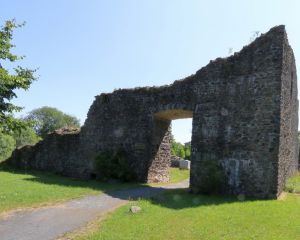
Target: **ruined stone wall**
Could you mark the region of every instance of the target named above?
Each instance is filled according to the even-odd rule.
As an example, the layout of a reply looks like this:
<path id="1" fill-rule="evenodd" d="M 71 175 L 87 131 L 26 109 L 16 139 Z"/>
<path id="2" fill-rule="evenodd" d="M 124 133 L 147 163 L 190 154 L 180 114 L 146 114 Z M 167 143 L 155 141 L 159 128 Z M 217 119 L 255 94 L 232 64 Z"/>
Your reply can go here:
<path id="1" fill-rule="evenodd" d="M 35 145 L 28 145 L 14 151 L 11 158 L 7 161 L 12 165 L 22 168 L 27 169 L 33 169 L 49 171 L 72 177 L 88 178 L 89 174 L 86 170 L 86 165 L 83 161 L 79 161 L 78 157 L 79 147 L 79 131 L 75 130 L 61 129 L 63 130 L 58 130 L 48 135 L 44 140 L 39 142 Z"/>
<path id="2" fill-rule="evenodd" d="M 227 179 L 222 189 L 226 192 L 237 194 L 244 194 L 263 198 L 276 197 L 278 184 L 277 175 L 280 128 L 280 93 L 282 58 L 284 27 L 277 27 L 245 48 L 238 54 L 225 60 L 219 60 L 212 66 L 208 66 L 202 74 L 202 78 L 215 80 L 211 82 L 211 90 L 218 94 L 216 100 L 204 102 L 200 101 L 194 112 L 192 150 L 193 148 L 191 186 L 196 192 L 201 189 L 202 178 L 206 175 L 206 170 L 202 163 L 205 160 L 220 161 Z"/>
<path id="3" fill-rule="evenodd" d="M 80 132 L 73 136 L 65 136 L 67 146 L 60 148 L 62 141 L 55 138 L 49 138 L 35 147 L 31 156 L 36 168 L 58 170 L 67 175 L 87 176 L 93 173 L 94 159 L 101 151 L 123 149 L 128 153 L 130 167 L 137 180 L 145 182 L 167 181 L 169 177 L 170 145 L 170 122 L 175 119 L 193 117 L 192 142 L 191 191 L 196 192 L 206 192 L 205 184 L 215 177 L 211 170 L 210 163 L 218 167 L 221 172 L 220 191 L 226 193 L 241 194 L 261 198 L 276 198 L 282 190 L 285 180 L 296 170 L 298 109 L 296 75 L 295 65 L 292 51 L 288 44 L 284 27 L 280 25 L 263 35 L 234 55 L 224 59 L 218 58 L 191 76 L 167 86 L 117 90 L 112 93 L 97 96 L 89 111 L 86 121 Z M 13 159 L 20 158 L 25 149 L 14 155 Z M 58 160 L 61 163 L 44 163 Z M 48 144 L 52 150 L 53 154 L 48 151 Z M 61 165 L 68 166 L 61 169 Z"/>
<path id="4" fill-rule="evenodd" d="M 297 87 L 297 73 L 295 63 L 294 55 L 292 50 L 288 42 L 286 34 L 284 34 L 283 55 L 282 66 L 281 79 L 280 112 L 280 135 L 278 165 L 278 193 L 282 192 L 287 178 L 292 176 L 295 172 L 298 167 L 299 160 L 298 159 L 299 153 L 298 136 L 298 103 L 297 94 L 298 96 Z"/>

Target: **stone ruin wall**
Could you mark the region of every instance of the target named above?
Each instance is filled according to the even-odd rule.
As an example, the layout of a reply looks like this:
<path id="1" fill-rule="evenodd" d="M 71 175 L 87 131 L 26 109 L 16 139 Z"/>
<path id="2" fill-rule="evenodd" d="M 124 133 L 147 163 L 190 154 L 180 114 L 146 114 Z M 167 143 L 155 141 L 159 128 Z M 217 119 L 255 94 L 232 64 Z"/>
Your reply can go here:
<path id="1" fill-rule="evenodd" d="M 50 135 L 42 142 L 32 147 L 25 147 L 15 152 L 9 162 L 20 167 L 27 166 L 31 168 L 55 171 L 65 175 L 87 178 L 93 173 L 93 163 L 96 155 L 105 150 L 123 148 L 129 154 L 130 166 L 138 181 L 146 182 L 165 181 L 169 180 L 170 142 L 170 121 L 178 118 L 193 117 L 192 144 L 192 160 L 190 186 L 193 192 L 203 192 L 205 181 L 210 177 L 207 161 L 215 162 L 221 167 L 224 177 L 221 188 L 223 193 L 240 194 L 260 198 L 276 198 L 281 193 L 286 179 L 296 171 L 298 160 L 298 144 L 297 137 L 298 115 L 297 84 L 296 71 L 293 53 L 288 43 L 284 26 L 280 26 L 272 29 L 234 55 L 224 59 L 218 58 L 191 76 L 167 86 L 117 90 L 112 93 L 97 96 L 88 113 L 88 117 L 80 133 L 54 134 Z"/>
<path id="2" fill-rule="evenodd" d="M 82 172 L 82 169 L 86 169 L 86 166 L 81 163 L 76 156 L 76 153 L 79 147 L 80 143 L 79 130 L 73 130 L 65 129 L 63 130 L 58 130 L 48 135 L 44 140 L 39 142 L 35 145 L 31 145 L 25 146 L 14 151 L 11 158 L 7 160 L 10 164 L 18 168 L 27 169 L 33 169 L 49 171 L 72 177 L 79 177 L 86 178 L 86 173 Z"/>
<path id="3" fill-rule="evenodd" d="M 284 35 L 284 39 L 282 67 L 281 79 L 281 95 L 280 110 L 281 108 L 280 117 L 280 131 L 278 165 L 278 192 L 282 192 L 285 184 L 286 179 L 294 174 L 295 170 L 299 168 L 299 154 L 298 135 L 298 105 L 299 105 L 297 97 L 298 96 L 297 83 L 297 73 L 293 51 L 288 42 L 286 33 Z"/>

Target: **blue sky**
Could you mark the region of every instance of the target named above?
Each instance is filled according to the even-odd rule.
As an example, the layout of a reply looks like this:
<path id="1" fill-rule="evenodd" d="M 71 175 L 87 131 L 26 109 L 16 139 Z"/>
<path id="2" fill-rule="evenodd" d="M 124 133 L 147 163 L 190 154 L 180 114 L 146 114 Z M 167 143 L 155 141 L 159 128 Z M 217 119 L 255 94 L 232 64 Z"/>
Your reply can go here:
<path id="1" fill-rule="evenodd" d="M 223 1 L 155 0 L 109 0 L 105 1 L 95 0 L 84 1 L 74 0 L 53 0 L 49 1 L 25 0 L 0 0 L 0 20 L 1 24 L 8 19 L 15 18 L 19 21 L 27 21 L 26 26 L 15 33 L 14 42 L 17 46 L 14 51 L 27 57 L 21 64 L 32 68 L 39 67 L 38 73 L 40 78 L 27 92 L 19 91 L 15 103 L 25 107 L 22 115 L 35 108 L 43 106 L 52 106 L 78 117 L 84 122 L 88 110 L 95 96 L 103 92 L 110 92 L 117 88 L 170 84 L 175 80 L 191 75 L 214 58 L 227 56 L 230 48 L 237 51 L 247 44 L 255 31 L 265 32 L 275 25 L 286 24 L 289 40 L 295 52 L 296 60 L 300 58 L 300 0 L 250 0 L 246 1 L 230 0 Z M 179 120 L 173 123 L 174 134 L 177 140 L 184 142 L 190 138 L 191 120 Z"/>

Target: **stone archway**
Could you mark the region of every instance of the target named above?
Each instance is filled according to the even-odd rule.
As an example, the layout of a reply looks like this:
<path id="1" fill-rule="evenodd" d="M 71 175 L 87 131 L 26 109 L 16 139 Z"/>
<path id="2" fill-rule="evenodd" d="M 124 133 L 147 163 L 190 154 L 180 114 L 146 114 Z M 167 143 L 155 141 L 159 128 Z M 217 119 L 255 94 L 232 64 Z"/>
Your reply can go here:
<path id="1" fill-rule="evenodd" d="M 298 119 L 297 78 L 293 52 L 288 42 L 284 26 L 277 26 L 229 58 L 218 58 L 192 75 L 167 86 L 117 90 L 112 93 L 97 96 L 89 111 L 84 125 L 79 133 L 54 133 L 35 146 L 21 149 L 16 151 L 10 161 L 14 166 L 27 167 L 45 170 L 52 170 L 69 176 L 84 177 L 89 176 L 93 171 L 93 163 L 96 155 L 103 150 L 123 148 L 128 152 L 131 169 L 138 181 L 167 181 L 165 169 L 168 149 L 169 122 L 173 118 L 193 115 L 191 189 L 195 192 L 208 192 L 206 183 L 214 179 L 211 166 L 220 168 L 222 179 L 218 184 L 221 192 L 233 194 L 244 194 L 248 196 L 260 198 L 277 198 L 283 189 L 286 179 L 294 173 L 298 166 L 298 141 L 297 137 Z"/>
<path id="2" fill-rule="evenodd" d="M 157 112 L 153 114 L 154 127 L 153 134 L 153 143 L 152 154 L 151 158 L 149 162 L 149 167 L 148 171 L 147 182 L 165 182 L 169 181 L 169 172 L 171 152 L 170 146 L 171 132 L 171 121 L 173 120 L 193 117 L 193 110 L 180 109 L 176 106 L 172 105 L 170 109 L 161 109 Z"/>

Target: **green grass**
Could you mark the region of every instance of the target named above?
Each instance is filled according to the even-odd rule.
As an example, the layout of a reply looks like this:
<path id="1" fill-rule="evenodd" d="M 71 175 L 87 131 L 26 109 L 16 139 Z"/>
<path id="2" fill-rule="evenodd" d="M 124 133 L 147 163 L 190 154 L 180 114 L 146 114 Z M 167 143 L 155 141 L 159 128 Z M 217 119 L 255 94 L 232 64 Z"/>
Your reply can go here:
<path id="1" fill-rule="evenodd" d="M 177 168 L 170 168 L 170 183 L 173 183 L 181 181 L 189 178 L 190 174 L 190 171 L 188 170 L 181 170 Z"/>
<path id="2" fill-rule="evenodd" d="M 188 193 L 183 190 L 172 190 L 156 200 L 140 200 L 120 208 L 105 220 L 98 224 L 97 230 L 88 235 L 83 235 L 75 239 L 84 240 L 106 240 L 119 239 L 126 240 L 133 239 L 154 240 L 158 239 L 179 240 L 212 240 L 216 239 L 229 240 L 247 240 L 251 239 L 260 240 L 293 240 L 300 239 L 300 198 L 291 194 L 284 200 L 237 201 L 237 199 L 229 197 L 195 195 Z M 135 214 L 128 213 L 128 210 L 130 205 L 137 205 L 142 207 L 142 212 Z"/>
<path id="3" fill-rule="evenodd" d="M 0 169 L 0 214 L 8 210 L 27 207 L 34 207 L 52 204 L 92 194 L 98 194 L 102 192 L 140 186 L 142 184 L 134 183 L 105 183 L 97 181 L 84 181 L 60 176 L 50 173 L 33 171 L 27 172 L 17 172 Z M 184 173 L 177 169 L 171 169 L 171 182 L 174 182 L 182 180 L 188 177 L 188 170 Z M 176 177 L 174 181 L 173 175 Z"/>
<path id="4" fill-rule="evenodd" d="M 106 220 L 95 222 L 92 227 L 86 231 L 82 230 L 79 234 L 69 235 L 70 239 L 83 240 L 108 240 L 119 239 L 126 240 L 133 239 L 154 240 L 158 239 L 179 240 L 262 240 L 300 240 L 300 195 L 288 193 L 283 200 L 252 200 L 238 201 L 237 198 L 228 196 L 202 195 L 189 194 L 186 190 L 170 190 L 164 194 L 153 199 L 134 201 L 127 205 L 118 209 L 107 217 Z M 299 192 L 300 180 L 300 173 L 289 180 L 287 185 L 291 192 Z M 142 209 L 141 213 L 133 214 L 129 213 L 129 207 L 133 205 L 139 205 Z"/>
<path id="5" fill-rule="evenodd" d="M 128 186 L 125 184 L 114 184 L 102 183 L 94 181 L 82 181 L 63 177 L 48 173 L 33 172 L 29 173 L 16 173 L 4 171 L 0 171 L 0 213 L 7 210 L 18 208 L 38 206 L 47 204 L 51 204 L 75 198 L 78 198 L 88 194 L 96 194 L 104 191 L 122 188 Z"/>

